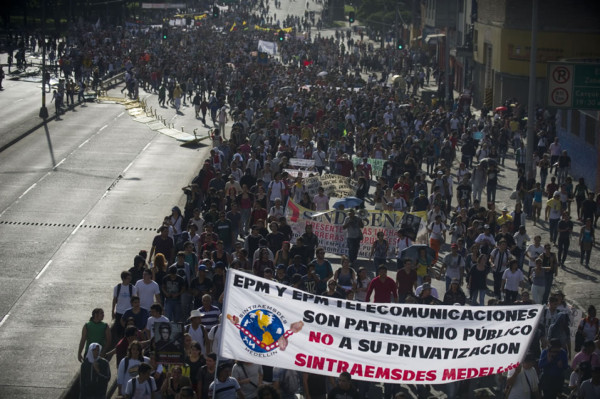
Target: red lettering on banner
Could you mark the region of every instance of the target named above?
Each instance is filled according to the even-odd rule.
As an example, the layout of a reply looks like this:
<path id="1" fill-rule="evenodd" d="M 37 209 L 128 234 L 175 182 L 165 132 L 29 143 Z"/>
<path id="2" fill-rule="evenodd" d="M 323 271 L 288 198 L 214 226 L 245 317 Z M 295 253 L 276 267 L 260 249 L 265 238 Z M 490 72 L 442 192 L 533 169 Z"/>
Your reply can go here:
<path id="1" fill-rule="evenodd" d="M 332 345 L 333 341 L 333 337 L 329 334 L 324 334 L 322 337 L 320 332 L 311 331 L 309 334 L 309 342 L 314 342 L 321 343 L 327 345 Z"/>
<path id="2" fill-rule="evenodd" d="M 351 375 L 363 376 L 362 364 L 355 363 L 352 368 L 350 372 Z"/>
<path id="3" fill-rule="evenodd" d="M 306 355 L 302 353 L 297 353 L 296 355 L 294 364 L 298 366 L 303 367 L 306 365 Z"/>
<path id="4" fill-rule="evenodd" d="M 388 368 L 384 368 L 378 367 L 375 376 L 375 378 L 378 379 L 384 378 L 385 379 L 390 379 L 390 371 Z"/>
<path id="5" fill-rule="evenodd" d="M 487 376 L 492 375 L 494 371 L 494 367 L 484 367 L 480 368 L 469 368 L 449 369 L 445 369 L 443 373 L 442 380 L 445 381 L 461 380 Z"/>
<path id="6" fill-rule="evenodd" d="M 434 370 L 430 370 L 427 372 L 427 376 L 426 380 L 429 381 L 433 381 L 437 378 L 436 373 Z"/>
<path id="7" fill-rule="evenodd" d="M 374 374 L 375 369 L 374 366 L 367 365 L 365 368 L 364 376 L 368 378 L 372 378 Z"/>
<path id="8" fill-rule="evenodd" d="M 345 372 L 348 371 L 349 365 L 349 363 L 345 361 L 339 361 L 337 365 L 337 373 Z"/>

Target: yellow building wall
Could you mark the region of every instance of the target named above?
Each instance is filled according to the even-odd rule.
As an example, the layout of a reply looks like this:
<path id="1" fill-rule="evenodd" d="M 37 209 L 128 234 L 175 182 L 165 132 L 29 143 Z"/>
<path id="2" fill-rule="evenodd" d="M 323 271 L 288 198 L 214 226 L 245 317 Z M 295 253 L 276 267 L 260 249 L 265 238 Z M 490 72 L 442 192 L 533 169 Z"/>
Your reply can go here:
<path id="1" fill-rule="evenodd" d="M 484 64 L 484 45 L 489 42 L 492 46 L 492 67 L 495 71 L 520 76 L 529 76 L 529 67 L 531 31 L 507 29 L 476 23 L 474 28 L 478 30 L 477 39 L 478 52 L 474 52 L 474 60 L 480 64 Z M 563 58 L 600 58 L 600 34 L 595 34 L 560 32 L 538 32 L 537 39 L 537 64 L 536 69 L 538 78 L 546 78 L 548 61 L 556 61 Z"/>

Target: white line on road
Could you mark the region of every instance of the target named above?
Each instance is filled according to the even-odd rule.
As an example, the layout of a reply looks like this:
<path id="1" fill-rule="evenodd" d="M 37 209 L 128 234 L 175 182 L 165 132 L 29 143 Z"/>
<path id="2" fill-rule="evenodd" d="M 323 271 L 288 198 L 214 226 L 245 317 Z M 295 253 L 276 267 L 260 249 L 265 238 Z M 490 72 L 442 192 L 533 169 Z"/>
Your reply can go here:
<path id="1" fill-rule="evenodd" d="M 126 167 L 122 173 L 125 174 L 132 165 L 134 161 L 131 161 L 127 167 Z"/>
<path id="2" fill-rule="evenodd" d="M 52 260 L 49 260 L 45 266 L 43 268 L 38 274 L 35 278 L 36 280 L 40 278 L 41 276 L 46 270 L 50 265 L 52 262 Z"/>
<path id="3" fill-rule="evenodd" d="M 150 146 L 151 142 L 148 142 L 150 143 L 146 143 L 148 144 L 143 148 L 141 152 L 143 152 Z"/>
<path id="4" fill-rule="evenodd" d="M 124 111 L 120 113 L 115 119 L 116 119 L 122 116 L 125 112 Z"/>
<path id="5" fill-rule="evenodd" d="M 104 125 L 104 126 L 100 128 L 98 132 L 100 132 L 106 128 L 107 126 L 108 128 L 108 125 Z"/>
<path id="6" fill-rule="evenodd" d="M 20 199 L 24 196 L 37 185 L 37 181 L 36 183 L 34 183 L 22 194 L 17 198 Z"/>
<path id="7" fill-rule="evenodd" d="M 88 138 L 88 139 L 81 143 L 78 147 L 79 148 L 80 148 L 89 142 L 90 138 Z M 71 155 L 70 153 L 69 155 Z"/>
<path id="8" fill-rule="evenodd" d="M 15 101 L 15 103 L 18 102 L 23 101 L 21 100 L 25 100 L 23 98 L 21 99 L 19 99 Z"/>
<path id="9" fill-rule="evenodd" d="M 59 167 L 66 159 L 67 158 L 63 158 L 56 166 L 55 165 L 53 169 L 55 169 Z"/>
<path id="10" fill-rule="evenodd" d="M 85 219 L 82 219 L 80 223 L 78 225 L 73 231 L 71 234 L 72 235 L 76 234 L 76 233 L 85 221 Z"/>
<path id="11" fill-rule="evenodd" d="M 8 318 L 10 314 L 11 313 L 7 313 L 2 319 L 0 322 L 0 328 L 3 325 Z"/>

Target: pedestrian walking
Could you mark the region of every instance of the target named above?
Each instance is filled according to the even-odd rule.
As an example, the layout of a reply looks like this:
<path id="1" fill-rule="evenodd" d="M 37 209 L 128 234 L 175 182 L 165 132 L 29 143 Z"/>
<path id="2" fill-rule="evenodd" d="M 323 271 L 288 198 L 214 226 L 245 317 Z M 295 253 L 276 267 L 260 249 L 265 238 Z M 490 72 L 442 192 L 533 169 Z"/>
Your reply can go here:
<path id="1" fill-rule="evenodd" d="M 589 265 L 592 247 L 596 245 L 595 239 L 595 235 L 594 228 L 592 225 L 592 220 L 588 218 L 585 221 L 585 225 L 581 229 L 579 238 L 580 252 L 580 264 L 584 265 L 584 258 L 585 260 L 585 266 L 589 268 Z"/>

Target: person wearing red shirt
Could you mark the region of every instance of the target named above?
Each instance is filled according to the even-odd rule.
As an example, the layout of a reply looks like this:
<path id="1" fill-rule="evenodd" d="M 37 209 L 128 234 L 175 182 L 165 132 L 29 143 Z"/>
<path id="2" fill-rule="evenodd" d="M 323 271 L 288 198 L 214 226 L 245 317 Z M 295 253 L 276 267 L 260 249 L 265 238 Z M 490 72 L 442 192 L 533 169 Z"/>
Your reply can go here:
<path id="1" fill-rule="evenodd" d="M 378 276 L 371 281 L 368 287 L 365 301 L 370 302 L 371 295 L 374 291 L 374 303 L 388 303 L 392 302 L 392 296 L 394 304 L 397 300 L 397 286 L 393 279 L 389 278 L 387 275 L 387 269 L 384 265 L 378 267 Z"/>
<path id="2" fill-rule="evenodd" d="M 404 267 L 397 271 L 396 282 L 398 293 L 399 302 L 404 303 L 407 296 L 413 295 L 417 280 L 417 276 L 416 272 L 413 268 L 413 263 L 412 259 L 405 259 L 403 262 Z"/>

